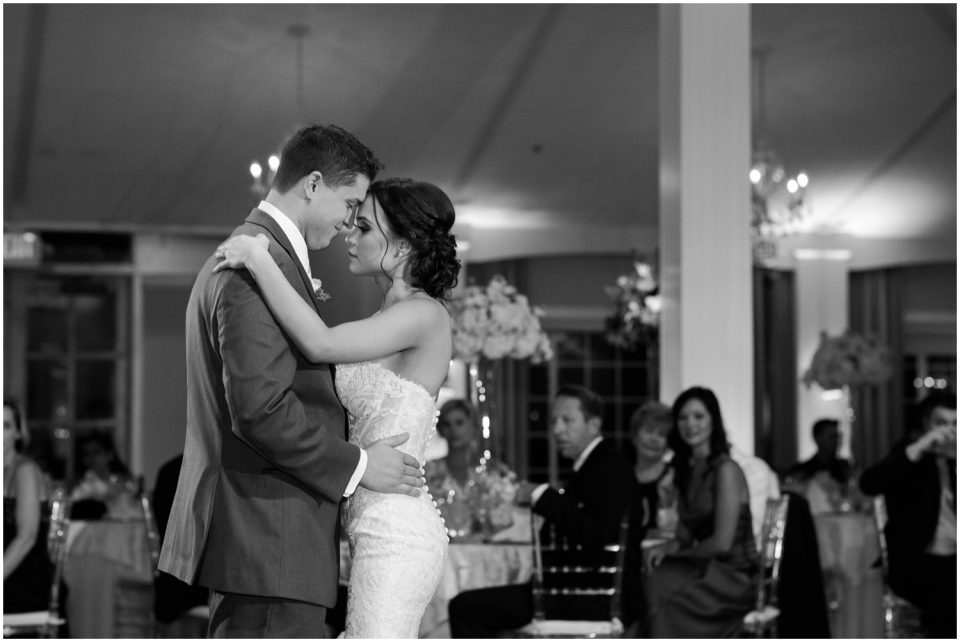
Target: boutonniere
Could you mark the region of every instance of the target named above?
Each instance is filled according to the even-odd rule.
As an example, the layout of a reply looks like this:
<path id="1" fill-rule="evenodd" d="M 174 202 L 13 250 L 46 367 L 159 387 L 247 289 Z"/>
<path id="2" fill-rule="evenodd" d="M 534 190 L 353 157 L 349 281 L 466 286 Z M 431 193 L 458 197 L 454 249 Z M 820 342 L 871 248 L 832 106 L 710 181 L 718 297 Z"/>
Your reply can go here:
<path id="1" fill-rule="evenodd" d="M 311 280 L 314 291 L 316 297 L 319 301 L 324 302 L 330 299 L 331 297 L 328 293 L 323 290 L 321 280 L 317 278 L 311 278 Z"/>

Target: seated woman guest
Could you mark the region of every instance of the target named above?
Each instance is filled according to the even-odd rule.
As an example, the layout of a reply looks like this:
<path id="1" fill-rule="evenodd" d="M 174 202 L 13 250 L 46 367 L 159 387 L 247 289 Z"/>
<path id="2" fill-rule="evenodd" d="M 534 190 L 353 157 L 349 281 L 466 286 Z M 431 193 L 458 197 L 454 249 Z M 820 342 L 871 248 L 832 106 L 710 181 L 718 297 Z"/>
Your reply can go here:
<path id="1" fill-rule="evenodd" d="M 675 505 L 675 492 L 672 481 L 673 471 L 667 463 L 667 437 L 672 425 L 672 417 L 670 407 L 658 401 L 652 400 L 645 403 L 632 414 L 629 425 L 631 441 L 635 449 L 634 481 L 629 504 L 630 517 L 625 562 L 623 612 L 625 625 L 628 626 L 641 617 L 641 597 L 640 580 L 642 572 L 642 542 L 650 530 L 665 525 L 658 523 L 658 514 L 661 508 Z"/>
<path id="2" fill-rule="evenodd" d="M 140 515 L 136 504 L 133 480 L 129 471 L 116 452 L 113 438 L 110 433 L 102 430 L 93 430 L 78 439 L 81 466 L 80 471 L 81 476 L 71 493 L 71 517 L 75 519 L 98 519 L 103 517 L 120 518 Z"/>
<path id="3" fill-rule="evenodd" d="M 5 399 L 3 413 L 4 525 L 4 549 L 3 558 L 4 578 L 3 605 L 4 613 L 16 613 L 45 610 L 48 606 L 53 569 L 47 550 L 48 513 L 47 509 L 48 491 L 44 476 L 36 463 L 22 452 L 25 438 L 20 411 L 13 401 Z"/>
<path id="4" fill-rule="evenodd" d="M 479 447 L 480 425 L 477 411 L 471 403 L 462 399 L 451 399 L 441 406 L 436 431 L 447 441 L 448 451 L 445 457 L 428 462 L 425 466 L 426 487 L 437 503 L 451 536 L 468 536 L 480 530 L 482 525 L 477 522 L 482 502 L 493 500 L 490 481 L 494 478 L 508 478 L 513 476 L 505 466 L 484 456 Z M 491 516 L 498 527 L 510 526 L 512 518 L 512 502 L 502 502 Z"/>
<path id="5" fill-rule="evenodd" d="M 703 637 L 708 638 L 725 637 L 737 631 L 743 616 L 753 607 L 758 555 L 753 533 L 748 488 L 743 472 L 729 456 L 729 448 L 718 401 L 710 389 L 694 387 L 680 393 L 672 408 L 673 426 L 667 440 L 675 455 L 672 461 L 678 493 L 678 522 L 676 538 L 648 552 L 643 587 L 646 617 L 639 631 L 645 637 L 668 638 Z"/>

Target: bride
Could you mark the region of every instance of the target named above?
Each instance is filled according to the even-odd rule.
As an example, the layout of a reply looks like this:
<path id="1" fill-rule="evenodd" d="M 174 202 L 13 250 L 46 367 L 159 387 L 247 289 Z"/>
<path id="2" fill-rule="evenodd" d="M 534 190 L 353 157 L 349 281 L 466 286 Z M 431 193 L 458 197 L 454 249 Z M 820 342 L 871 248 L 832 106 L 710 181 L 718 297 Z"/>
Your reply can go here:
<path id="1" fill-rule="evenodd" d="M 375 181 L 346 236 L 352 274 L 372 277 L 385 295 L 380 310 L 369 318 L 328 327 L 288 283 L 267 251 L 267 237 L 235 236 L 217 248 L 223 259 L 214 269 L 245 268 L 252 274 L 278 321 L 310 361 L 337 363 L 335 385 L 349 418 L 349 441 L 361 447 L 387 436 L 409 431 L 410 439 L 399 448 L 421 461 L 436 427 L 436 396 L 447 374 L 452 348 L 450 317 L 441 301 L 456 283 L 460 265 L 451 231 L 455 211 L 446 194 L 431 184 L 405 179 Z M 370 492 L 361 487 L 345 502 L 344 522 L 353 562 L 348 588 L 346 638 L 417 638 L 421 617 L 442 576 L 448 542 L 445 527 L 428 492 L 414 496 Z"/>

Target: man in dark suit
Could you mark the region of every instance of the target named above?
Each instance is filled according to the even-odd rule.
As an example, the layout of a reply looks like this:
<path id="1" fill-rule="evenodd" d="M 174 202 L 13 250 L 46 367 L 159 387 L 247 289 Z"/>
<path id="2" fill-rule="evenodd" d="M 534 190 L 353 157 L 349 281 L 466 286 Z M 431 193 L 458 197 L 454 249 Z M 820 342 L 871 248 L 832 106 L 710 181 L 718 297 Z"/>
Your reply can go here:
<path id="1" fill-rule="evenodd" d="M 518 492 L 518 503 L 530 502 L 534 512 L 545 519 L 542 536 L 546 542 L 555 537 L 564 537 L 571 544 L 597 549 L 618 539 L 619 526 L 629 503 L 632 475 L 626 460 L 617 452 L 611 442 L 603 440 L 601 435 L 603 400 L 593 392 L 580 386 L 562 386 L 550 408 L 550 424 L 562 456 L 573 461 L 573 475 L 562 490 L 543 484 L 536 486 L 525 481 Z M 452 638 L 489 638 L 504 630 L 520 628 L 531 621 L 533 613 L 532 589 L 530 583 L 466 591 L 449 602 L 449 618 Z"/>
<path id="2" fill-rule="evenodd" d="M 813 423 L 812 435 L 817 447 L 817 452 L 809 459 L 794 465 L 787 471 L 787 476 L 803 482 L 808 481 L 822 471 L 826 471 L 838 484 L 846 485 L 850 477 L 851 468 L 849 460 L 839 457 L 840 437 L 839 423 L 836 419 L 822 418 Z"/>
<path id="3" fill-rule="evenodd" d="M 344 412 L 334 390 L 332 365 L 308 362 L 275 321 L 251 275 L 245 270 L 212 271 L 219 258 L 216 253 L 203 265 L 190 297 L 186 317 L 187 387 L 187 425 L 182 467 L 158 568 L 190 584 L 210 588 L 211 619 L 209 633 L 212 637 L 316 637 L 324 631 L 325 610 L 337 601 L 339 504 L 360 485 L 375 491 L 417 494 L 422 483 L 418 461 L 393 448 L 408 437 L 378 441 L 364 451 L 347 442 Z M 314 125 L 299 130 L 284 147 L 276 178 L 268 195 L 233 234 L 265 235 L 270 239 L 269 252 L 290 283 L 319 314 L 320 309 L 311 278 L 308 249 L 324 249 L 361 204 L 380 165 L 371 152 L 351 134 L 335 126 Z"/>
<path id="4" fill-rule="evenodd" d="M 888 521 L 885 531 L 887 541 L 891 589 L 921 609 L 923 624 L 930 636 L 938 638 L 956 638 L 956 550 L 956 442 L 957 422 L 956 395 L 933 391 L 920 405 L 922 430 L 911 434 L 896 444 L 885 459 L 865 470 L 860 478 L 860 486 L 867 495 L 883 494 L 887 505 Z"/>

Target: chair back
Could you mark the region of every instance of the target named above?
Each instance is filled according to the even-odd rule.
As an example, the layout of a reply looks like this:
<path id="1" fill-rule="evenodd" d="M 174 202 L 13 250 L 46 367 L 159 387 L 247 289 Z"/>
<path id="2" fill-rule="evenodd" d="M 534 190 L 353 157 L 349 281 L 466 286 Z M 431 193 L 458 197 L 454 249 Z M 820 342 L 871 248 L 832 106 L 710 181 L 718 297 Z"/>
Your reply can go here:
<path id="1" fill-rule="evenodd" d="M 148 549 L 151 560 L 151 566 L 155 579 L 159 573 L 158 565 L 160 554 L 160 538 L 155 517 L 149 497 L 147 493 L 141 492 L 139 497 L 143 521 L 144 522 Z"/>
<path id="2" fill-rule="evenodd" d="M 780 570 L 783 554 L 784 538 L 790 497 L 789 493 L 785 493 L 778 498 L 767 500 L 764 513 L 760 546 L 761 550 L 761 563 L 759 571 L 756 610 L 761 611 L 770 606 L 776 606 L 778 599 L 778 589 Z"/>
<path id="3" fill-rule="evenodd" d="M 877 532 L 877 542 L 879 550 L 883 591 L 882 605 L 884 634 L 884 638 L 916 638 L 925 637 L 919 609 L 908 601 L 896 595 L 891 589 L 888 552 L 885 530 L 888 520 L 888 514 L 884 496 L 880 494 L 873 497 L 873 517 L 875 528 Z"/>
<path id="4" fill-rule="evenodd" d="M 887 543 L 885 535 L 885 529 L 888 522 L 888 515 L 884 496 L 881 493 L 873 497 L 873 519 L 877 534 L 877 540 L 880 556 L 881 567 L 883 582 L 885 587 L 889 585 L 889 567 Z"/>
<path id="5" fill-rule="evenodd" d="M 617 543 L 604 546 L 601 550 L 586 549 L 579 545 L 572 544 L 564 538 L 554 538 L 552 543 L 548 545 L 541 541 L 540 533 L 534 528 L 534 571 L 532 583 L 534 612 L 533 624 L 554 620 L 604 621 L 620 623 L 624 559 L 630 517 L 625 516 L 620 524 Z"/>

